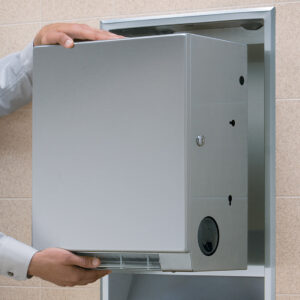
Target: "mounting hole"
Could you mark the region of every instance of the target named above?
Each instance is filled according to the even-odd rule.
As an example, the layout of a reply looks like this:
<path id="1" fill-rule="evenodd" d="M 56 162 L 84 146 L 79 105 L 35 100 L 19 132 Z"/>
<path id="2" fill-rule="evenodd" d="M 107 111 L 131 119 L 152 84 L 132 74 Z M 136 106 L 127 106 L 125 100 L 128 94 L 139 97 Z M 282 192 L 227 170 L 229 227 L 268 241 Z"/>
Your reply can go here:
<path id="1" fill-rule="evenodd" d="M 217 223 L 212 217 L 208 216 L 207 215 L 200 223 L 198 230 L 198 244 L 200 248 L 200 249 L 204 255 L 209 256 L 213 255 L 216 251 L 218 247 L 219 241 L 219 231 Z"/>
<path id="2" fill-rule="evenodd" d="M 229 123 L 231 125 L 233 126 L 231 127 L 234 127 L 236 123 L 235 120 L 231 120 Z"/>
<path id="3" fill-rule="evenodd" d="M 232 195 L 229 195 L 228 198 L 229 205 L 231 206 L 232 202 Z"/>
<path id="4" fill-rule="evenodd" d="M 243 85 L 244 85 L 245 80 L 243 76 L 240 76 L 239 79 L 240 84 Z"/>

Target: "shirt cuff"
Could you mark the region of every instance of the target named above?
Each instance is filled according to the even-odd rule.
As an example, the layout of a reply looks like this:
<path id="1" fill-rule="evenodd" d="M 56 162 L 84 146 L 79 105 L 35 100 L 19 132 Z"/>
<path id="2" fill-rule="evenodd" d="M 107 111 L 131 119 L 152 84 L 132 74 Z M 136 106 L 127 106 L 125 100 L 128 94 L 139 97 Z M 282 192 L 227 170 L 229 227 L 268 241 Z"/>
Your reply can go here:
<path id="1" fill-rule="evenodd" d="M 37 251 L 37 250 L 31 247 L 8 236 L 4 236 L 5 239 L 1 251 L 4 255 L 3 264 L 1 268 L 1 273 L 17 280 L 24 280 L 28 278 L 27 274 L 29 265 L 33 256 Z"/>

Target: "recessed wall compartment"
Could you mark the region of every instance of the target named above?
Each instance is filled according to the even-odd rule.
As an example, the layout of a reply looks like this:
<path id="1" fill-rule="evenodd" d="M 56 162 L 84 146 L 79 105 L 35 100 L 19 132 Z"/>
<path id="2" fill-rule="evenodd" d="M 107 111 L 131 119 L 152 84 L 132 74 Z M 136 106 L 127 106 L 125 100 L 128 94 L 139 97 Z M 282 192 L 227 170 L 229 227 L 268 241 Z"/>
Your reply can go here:
<path id="1" fill-rule="evenodd" d="M 191 34 L 179 34 L 129 38 L 120 40 L 78 43 L 73 49 L 64 49 L 58 46 L 43 46 L 34 48 L 33 155 L 33 246 L 39 249 L 50 247 L 60 247 L 86 254 L 98 255 L 102 260 L 102 268 L 160 270 L 167 271 L 190 271 L 244 269 L 247 265 L 247 89 L 247 47 L 243 44 Z"/>
<path id="2" fill-rule="evenodd" d="M 187 32 L 221 39 L 246 44 L 248 49 L 248 75 L 246 79 L 248 94 L 248 265 L 247 270 L 235 270 L 208 272 L 138 272 L 132 274 L 119 274 L 115 272 L 102 280 L 102 299 L 107 300 L 143 300 L 160 298 L 160 300 L 203 299 L 224 299 L 275 300 L 275 239 L 275 138 L 275 8 L 269 7 L 214 11 L 158 16 L 146 16 L 102 21 L 100 25 L 103 29 L 130 37 L 178 33 Z M 200 144 L 207 141 L 202 136 L 198 139 Z M 234 198 L 228 196 L 228 201 L 234 202 Z"/>

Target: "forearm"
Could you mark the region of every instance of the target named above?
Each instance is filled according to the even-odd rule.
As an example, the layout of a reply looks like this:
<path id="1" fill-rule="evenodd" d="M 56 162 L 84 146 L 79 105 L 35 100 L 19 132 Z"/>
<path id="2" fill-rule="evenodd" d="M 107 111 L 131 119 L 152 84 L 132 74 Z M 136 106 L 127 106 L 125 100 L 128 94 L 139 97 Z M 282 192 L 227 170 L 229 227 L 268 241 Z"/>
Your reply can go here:
<path id="1" fill-rule="evenodd" d="M 10 113 L 22 106 L 30 102 L 32 98 L 32 65 L 33 47 L 32 42 L 23 50 L 0 59 L 0 116 L 2 116 Z"/>

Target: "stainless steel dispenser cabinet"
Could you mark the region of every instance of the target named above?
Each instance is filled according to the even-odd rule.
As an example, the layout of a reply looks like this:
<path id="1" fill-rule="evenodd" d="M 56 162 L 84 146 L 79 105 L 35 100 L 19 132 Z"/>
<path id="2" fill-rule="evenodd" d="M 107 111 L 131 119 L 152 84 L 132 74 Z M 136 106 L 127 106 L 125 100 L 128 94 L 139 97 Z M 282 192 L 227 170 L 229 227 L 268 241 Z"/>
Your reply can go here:
<path id="1" fill-rule="evenodd" d="M 87 255 L 99 256 L 102 261 L 101 268 L 133 270 L 193 271 L 243 269 L 247 268 L 247 49 L 245 45 L 197 35 L 181 34 L 128 38 L 119 40 L 77 43 L 73 49 L 65 49 L 59 46 L 42 46 L 34 48 L 33 153 L 33 246 L 39 249 L 50 247 L 60 247 Z"/>

